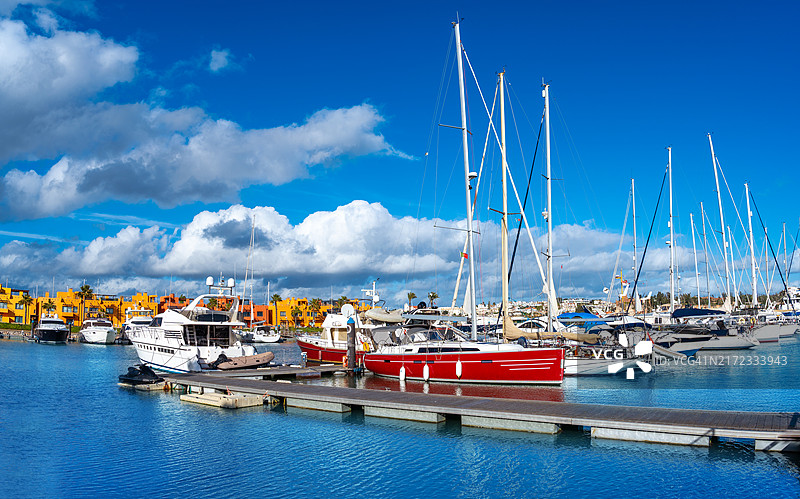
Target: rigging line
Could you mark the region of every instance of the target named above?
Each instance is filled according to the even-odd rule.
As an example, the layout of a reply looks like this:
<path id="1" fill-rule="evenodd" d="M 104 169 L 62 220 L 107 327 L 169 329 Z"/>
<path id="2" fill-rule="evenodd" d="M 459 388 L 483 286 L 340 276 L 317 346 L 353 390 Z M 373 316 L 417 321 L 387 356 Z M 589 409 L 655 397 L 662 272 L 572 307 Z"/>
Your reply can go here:
<path id="1" fill-rule="evenodd" d="M 452 68 L 453 64 L 448 64 L 452 52 L 454 32 L 453 32 L 447 49 L 440 79 L 439 87 L 432 117 L 431 122 L 427 149 L 424 162 L 416 218 L 417 223 L 415 236 L 411 269 L 407 272 L 405 282 L 407 288 L 410 276 L 415 270 L 416 259 L 419 241 L 419 233 L 421 221 L 420 214 L 424 192 L 424 188 L 429 162 L 429 153 L 435 131 L 437 137 L 439 136 L 438 129 L 435 125 L 438 121 L 437 116 L 441 117 L 446 99 L 449 86 L 445 84 L 445 81 L 449 82 L 452 78 Z M 437 153 L 434 168 L 438 163 L 438 139 L 437 142 Z"/>
<path id="2" fill-rule="evenodd" d="M 800 226 L 799 224 L 798 229 L 798 230 L 794 238 L 793 239 L 793 247 L 792 256 L 790 259 L 789 264 L 787 270 L 787 281 L 789 280 L 790 272 L 792 268 L 793 262 L 794 257 L 797 246 L 797 239 L 799 235 L 800 237 Z"/>
<path id="3" fill-rule="evenodd" d="M 634 296 L 637 290 L 638 281 L 643 268 L 645 259 L 658 211 L 659 206 L 662 198 L 664 187 L 668 173 L 668 169 L 665 169 L 659 194 L 657 198 L 657 203 L 654 211 L 654 215 L 651 221 L 651 225 L 649 230 L 648 235 L 643 252 L 642 257 L 634 282 L 633 288 L 631 291 L 631 296 Z M 632 300 L 629 300 L 628 304 L 625 310 L 625 315 L 628 315 Z"/>
<path id="4" fill-rule="evenodd" d="M 587 183 L 591 196 L 587 198 L 595 200 L 600 199 L 596 194 L 593 188 L 593 183 L 589 181 L 589 177 L 586 172 L 582 159 L 575 144 L 575 141 L 567 124 L 563 113 L 559 105 L 557 97 L 554 101 L 555 108 L 560 120 L 563 125 L 572 148 L 571 150 L 574 154 L 576 158 L 576 163 L 580 166 L 580 170 Z M 609 228 L 603 217 L 603 210 L 600 208 L 599 213 L 601 222 L 604 228 Z M 577 220 L 576 215 L 575 218 Z"/>
<path id="5" fill-rule="evenodd" d="M 512 117 L 512 121 L 517 138 L 523 165 L 526 164 L 524 152 L 522 145 L 522 141 L 520 135 L 519 128 L 517 124 L 516 117 L 513 106 L 510 99 L 508 99 L 509 108 L 511 112 Z M 510 85 L 504 77 L 504 82 L 506 87 L 507 93 L 511 93 L 508 90 Z"/>
<path id="6" fill-rule="evenodd" d="M 544 112 L 543 112 L 537 137 L 537 139 L 533 155 L 524 198 L 521 211 L 525 211 L 527 205 L 534 168 L 544 122 Z M 516 235 L 509 268 L 509 276 L 511 275 L 513 268 L 519 240 L 523 221 L 520 219 Z"/>
<path id="7" fill-rule="evenodd" d="M 623 226 L 620 239 L 619 247 L 617 253 L 617 257 L 614 270 L 612 274 L 612 278 L 611 282 L 607 296 L 607 301 L 611 302 L 610 301 L 614 286 L 614 281 L 616 277 L 623 244 L 627 225 L 628 217 L 630 212 L 631 202 L 632 197 L 629 193 L 626 209 Z M 620 285 L 622 280 L 620 277 Z"/>
<path id="8" fill-rule="evenodd" d="M 749 232 L 745 227 L 741 216 L 740 215 L 738 208 L 733 198 L 731 190 L 728 184 L 723 170 L 719 161 L 718 156 L 717 158 L 716 154 L 714 158 L 716 162 L 723 179 L 725 185 L 727 189 L 739 221 L 742 228 L 745 233 Z"/>
<path id="9" fill-rule="evenodd" d="M 717 231 L 711 230 L 712 235 L 717 248 L 724 258 L 728 258 L 723 252 L 718 238 L 717 237 Z M 710 251 L 710 255 L 714 261 L 716 273 L 719 274 L 720 282 L 722 279 L 722 272 L 720 264 L 716 260 Z M 711 222 L 708 217 L 708 213 L 706 211 L 706 219 L 711 227 Z M 716 277 L 715 280 L 716 283 Z"/>
<path id="10" fill-rule="evenodd" d="M 752 201 L 760 222 L 762 227 L 764 231 L 766 241 L 769 246 L 770 251 L 773 257 L 779 275 L 783 284 L 786 297 L 789 297 L 788 287 L 783 275 L 780 269 L 776 255 L 768 236 L 762 219 L 753 195 L 752 191 L 750 191 L 750 197 Z M 789 302 L 792 308 L 792 311 L 795 312 L 793 300 L 789 299 Z"/>

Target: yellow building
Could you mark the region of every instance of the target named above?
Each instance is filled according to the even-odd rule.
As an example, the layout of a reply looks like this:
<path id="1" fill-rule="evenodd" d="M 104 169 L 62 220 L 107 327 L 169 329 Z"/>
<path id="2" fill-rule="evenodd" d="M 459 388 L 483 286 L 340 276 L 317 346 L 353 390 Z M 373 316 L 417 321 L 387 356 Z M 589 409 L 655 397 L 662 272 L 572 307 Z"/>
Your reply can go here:
<path id="1" fill-rule="evenodd" d="M 26 301 L 25 296 L 29 296 L 28 290 L 17 289 L 0 286 L 0 322 L 7 323 L 25 324 L 30 322 L 30 316 L 34 313 L 35 305 L 31 298 L 27 299 L 32 301 L 26 305 Z"/>
<path id="2" fill-rule="evenodd" d="M 36 300 L 36 316 L 40 317 L 50 310 L 66 322 L 75 325 L 80 325 L 83 319 L 94 317 L 101 317 L 110 319 L 115 327 L 120 327 L 126 321 L 126 312 L 133 309 L 150 309 L 152 316 L 157 313 L 158 302 L 157 295 L 151 295 L 144 293 L 138 293 L 130 297 L 111 295 L 94 294 L 89 298 L 82 300 L 78 293 L 71 288 L 64 292 L 58 291 L 55 297 L 51 297 L 49 292 Z"/>

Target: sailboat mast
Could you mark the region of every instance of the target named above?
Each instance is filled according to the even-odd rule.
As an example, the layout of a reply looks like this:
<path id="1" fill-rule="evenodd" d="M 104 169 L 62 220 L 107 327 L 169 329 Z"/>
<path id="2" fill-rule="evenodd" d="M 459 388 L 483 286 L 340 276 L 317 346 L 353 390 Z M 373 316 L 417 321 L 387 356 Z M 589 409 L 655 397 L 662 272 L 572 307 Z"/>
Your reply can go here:
<path id="1" fill-rule="evenodd" d="M 475 300 L 476 300 L 475 287 L 474 249 L 473 238 L 473 220 L 472 205 L 470 193 L 470 172 L 468 150 L 468 136 L 465 101 L 465 94 L 463 66 L 459 23 L 455 21 L 454 25 L 456 46 L 458 55 L 457 59 L 458 71 L 462 137 L 463 157 L 465 176 L 466 207 L 467 229 L 467 244 L 469 252 L 467 256 L 469 264 L 469 278 L 468 282 L 470 294 L 470 306 L 471 338 L 477 341 L 477 322 Z"/>
<path id="2" fill-rule="evenodd" d="M 690 222 L 692 233 L 692 239 L 694 256 L 696 280 L 697 294 L 698 308 L 700 305 L 700 291 L 699 272 L 697 256 L 697 252 L 695 240 L 695 226 L 693 220 L 693 213 L 690 213 Z"/>
<path id="3" fill-rule="evenodd" d="M 736 308 L 738 304 L 738 300 L 739 294 L 738 289 L 736 285 L 736 272 L 734 260 L 733 248 L 731 232 L 730 226 L 728 226 L 728 240 L 730 251 L 731 273 L 733 292 L 733 307 Z"/>
<path id="4" fill-rule="evenodd" d="M 757 282 L 756 267 L 756 263 L 754 251 L 754 242 L 752 222 L 752 212 L 750 207 L 749 184 L 745 182 L 745 191 L 747 203 L 746 205 L 747 209 L 749 232 L 749 245 L 751 260 L 752 293 L 752 306 L 758 308 Z"/>
<path id="5" fill-rule="evenodd" d="M 635 197 L 634 180 L 632 177 L 631 182 L 632 210 L 633 226 L 633 272 L 634 278 L 636 277 L 637 267 L 637 239 Z"/>
<path id="6" fill-rule="evenodd" d="M 547 225 L 548 229 L 547 238 L 547 293 L 548 297 L 547 312 L 547 332 L 553 332 L 553 318 L 554 312 L 553 308 L 556 302 L 553 278 L 552 245 L 552 215 L 551 154 L 549 88 L 549 84 L 544 84 L 543 96 L 545 101 L 546 154 L 546 170 L 547 192 Z"/>
<path id="7" fill-rule="evenodd" d="M 674 245 L 675 247 L 673 221 L 673 200 L 671 154 L 671 147 L 667 147 L 668 151 L 668 163 L 669 185 L 669 217 L 670 239 L 670 313 L 674 313 L 675 293 L 674 264 L 675 256 Z"/>
<path id="8" fill-rule="evenodd" d="M 721 193 L 718 176 L 716 156 L 715 155 L 711 135 L 709 132 L 708 137 L 710 146 L 715 179 L 718 201 L 722 236 L 723 242 L 723 255 L 725 263 L 725 268 L 726 272 L 725 279 L 727 297 L 725 302 L 727 310 L 730 310 L 731 305 L 730 296 L 731 298 L 730 281 L 730 273 L 727 256 L 727 252 L 728 244 L 726 240 L 724 217 L 721 198 Z"/>
<path id="9" fill-rule="evenodd" d="M 508 171 L 506 149 L 505 122 L 504 99 L 504 72 L 499 72 L 500 95 L 499 99 L 500 105 L 500 129 L 502 168 L 502 208 L 503 212 L 501 226 L 501 262 L 502 270 L 501 274 L 502 286 L 502 308 L 503 324 L 509 315 L 508 309 L 509 305 L 508 262 L 508 219 L 507 196 L 507 177 Z"/>
<path id="10" fill-rule="evenodd" d="M 704 258 L 706 265 L 706 287 L 708 299 L 708 307 L 711 308 L 710 282 L 709 259 L 708 260 L 707 241 L 705 219 L 705 214 L 704 209 L 703 202 L 700 203 L 701 211 L 701 215 L 703 231 L 703 252 Z"/>

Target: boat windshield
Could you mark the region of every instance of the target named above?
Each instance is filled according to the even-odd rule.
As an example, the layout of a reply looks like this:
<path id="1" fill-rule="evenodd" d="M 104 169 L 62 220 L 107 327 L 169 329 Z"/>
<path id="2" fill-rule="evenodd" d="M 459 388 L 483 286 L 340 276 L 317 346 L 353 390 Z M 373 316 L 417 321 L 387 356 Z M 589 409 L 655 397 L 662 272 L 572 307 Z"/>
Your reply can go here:
<path id="1" fill-rule="evenodd" d="M 431 328 L 413 327 L 406 329 L 400 340 L 400 344 L 440 341 L 465 341 L 468 339 L 460 332 L 453 328 L 440 326 Z"/>

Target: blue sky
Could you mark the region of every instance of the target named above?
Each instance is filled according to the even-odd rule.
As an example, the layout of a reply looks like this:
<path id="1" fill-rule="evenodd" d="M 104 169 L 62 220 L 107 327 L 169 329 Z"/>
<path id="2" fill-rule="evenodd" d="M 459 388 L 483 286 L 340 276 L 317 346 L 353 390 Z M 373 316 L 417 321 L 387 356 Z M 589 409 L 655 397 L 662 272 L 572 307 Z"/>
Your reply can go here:
<path id="1" fill-rule="evenodd" d="M 551 3 L 409 2 L 400 7 L 374 2 L 226 3 L 52 2 L 29 3 L 0 2 L 0 114 L 5 132 L 0 132 L 0 279 L 11 286 L 45 290 L 89 283 L 103 293 L 128 293 L 135 289 L 194 293 L 208 274 L 242 275 L 246 266 L 252 216 L 256 214 L 255 295 L 276 291 L 287 296 L 357 296 L 376 277 L 389 303 L 400 304 L 408 291 L 452 297 L 463 233 L 434 227 L 463 225 L 463 174 L 458 133 L 436 124 L 459 124 L 451 23 L 460 13 L 463 42 L 486 98 L 492 100 L 497 72 L 504 68 L 510 85 L 509 160 L 517 185 L 524 186 L 542 110 L 541 79 L 551 83 L 557 270 L 556 280 L 561 296 L 599 296 L 612 279 L 632 176 L 637 186 L 637 236 L 642 247 L 666 163 L 666 145 L 673 147 L 676 228 L 683 292 L 695 290 L 689 212 L 699 218 L 700 200 L 718 231 L 719 217 L 706 132 L 710 132 L 739 211 L 744 214 L 743 182 L 749 182 L 775 247 L 783 221 L 793 238 L 799 215 L 794 205 L 798 100 L 795 27 L 799 8 L 792 2 Z M 482 229 L 479 247 L 481 300 L 492 301 L 497 297 L 497 232 L 498 152 L 492 143 L 476 214 Z M 645 270 L 644 290 L 666 290 L 666 212 L 661 208 Z M 512 288 L 516 299 L 542 299 L 530 245 L 523 245 Z M 482 150 L 487 121 L 474 82 L 468 81 L 473 153 Z M 541 154 L 537 161 L 528 215 L 541 245 L 543 194 Z M 726 219 L 734 232 L 736 265 L 749 267 L 742 229 L 726 192 Z M 630 275 L 631 221 L 627 223 L 621 268 Z"/>

